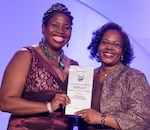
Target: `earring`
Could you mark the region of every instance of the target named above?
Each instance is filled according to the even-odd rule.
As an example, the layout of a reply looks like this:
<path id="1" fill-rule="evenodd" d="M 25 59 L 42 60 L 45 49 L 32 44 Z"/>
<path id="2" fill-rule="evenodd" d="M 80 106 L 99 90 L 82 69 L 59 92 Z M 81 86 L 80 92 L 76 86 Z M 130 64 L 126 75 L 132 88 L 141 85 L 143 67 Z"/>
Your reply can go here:
<path id="1" fill-rule="evenodd" d="M 69 43 L 68 42 L 66 46 L 69 47 Z"/>
<path id="2" fill-rule="evenodd" d="M 123 56 L 121 56 L 121 61 L 123 61 Z"/>

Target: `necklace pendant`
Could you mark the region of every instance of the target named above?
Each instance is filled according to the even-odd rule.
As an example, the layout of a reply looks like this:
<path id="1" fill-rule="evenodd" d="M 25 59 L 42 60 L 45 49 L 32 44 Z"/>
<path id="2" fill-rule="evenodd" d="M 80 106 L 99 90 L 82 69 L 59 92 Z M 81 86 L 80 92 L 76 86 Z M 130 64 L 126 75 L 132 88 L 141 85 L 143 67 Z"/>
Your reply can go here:
<path id="1" fill-rule="evenodd" d="M 61 62 L 59 62 L 59 68 L 64 69 L 65 69 L 65 67 L 63 63 Z"/>
<path id="2" fill-rule="evenodd" d="M 99 72 L 100 72 L 102 76 L 107 77 L 108 74 L 105 74 L 101 69 L 100 67 Z"/>
<path id="3" fill-rule="evenodd" d="M 104 74 L 104 77 L 107 77 L 107 74 Z"/>

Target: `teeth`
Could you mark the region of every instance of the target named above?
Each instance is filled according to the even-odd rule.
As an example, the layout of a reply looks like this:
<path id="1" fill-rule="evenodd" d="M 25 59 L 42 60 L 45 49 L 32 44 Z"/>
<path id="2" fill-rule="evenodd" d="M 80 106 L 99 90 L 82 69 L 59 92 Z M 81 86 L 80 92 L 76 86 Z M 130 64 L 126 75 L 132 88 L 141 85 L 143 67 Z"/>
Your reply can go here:
<path id="1" fill-rule="evenodd" d="M 113 54 L 109 53 L 105 53 L 106 56 L 113 56 Z"/>
<path id="2" fill-rule="evenodd" d="M 54 40 L 59 42 L 63 41 L 63 37 L 55 36 L 53 36 L 53 38 Z"/>

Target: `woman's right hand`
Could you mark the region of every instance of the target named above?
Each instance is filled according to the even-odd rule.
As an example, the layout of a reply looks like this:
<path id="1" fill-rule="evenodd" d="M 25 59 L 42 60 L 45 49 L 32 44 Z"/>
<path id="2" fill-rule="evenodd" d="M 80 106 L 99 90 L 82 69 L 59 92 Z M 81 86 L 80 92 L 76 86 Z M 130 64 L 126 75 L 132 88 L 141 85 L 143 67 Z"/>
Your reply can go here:
<path id="1" fill-rule="evenodd" d="M 51 102 L 51 107 L 53 111 L 54 111 L 58 109 L 62 106 L 63 109 L 68 103 L 69 105 L 70 101 L 69 97 L 65 94 L 56 93 L 54 97 Z"/>

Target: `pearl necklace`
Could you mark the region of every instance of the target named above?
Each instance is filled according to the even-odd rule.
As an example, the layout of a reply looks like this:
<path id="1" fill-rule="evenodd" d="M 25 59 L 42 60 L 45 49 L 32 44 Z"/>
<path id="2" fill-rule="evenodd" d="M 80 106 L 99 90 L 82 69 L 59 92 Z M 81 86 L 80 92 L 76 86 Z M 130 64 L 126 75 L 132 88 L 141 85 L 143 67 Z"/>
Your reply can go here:
<path id="1" fill-rule="evenodd" d="M 61 55 L 57 56 L 52 55 L 48 50 L 47 48 L 42 41 L 39 43 L 39 45 L 40 47 L 44 53 L 46 57 L 50 60 L 54 60 L 58 62 L 59 66 L 59 68 L 64 69 L 65 69 L 65 66 L 62 62 L 62 60 L 64 56 L 64 52 L 62 50 Z"/>
<path id="2" fill-rule="evenodd" d="M 99 72 L 103 75 L 101 76 L 107 77 L 108 74 L 105 74 L 101 69 L 100 67 Z"/>

